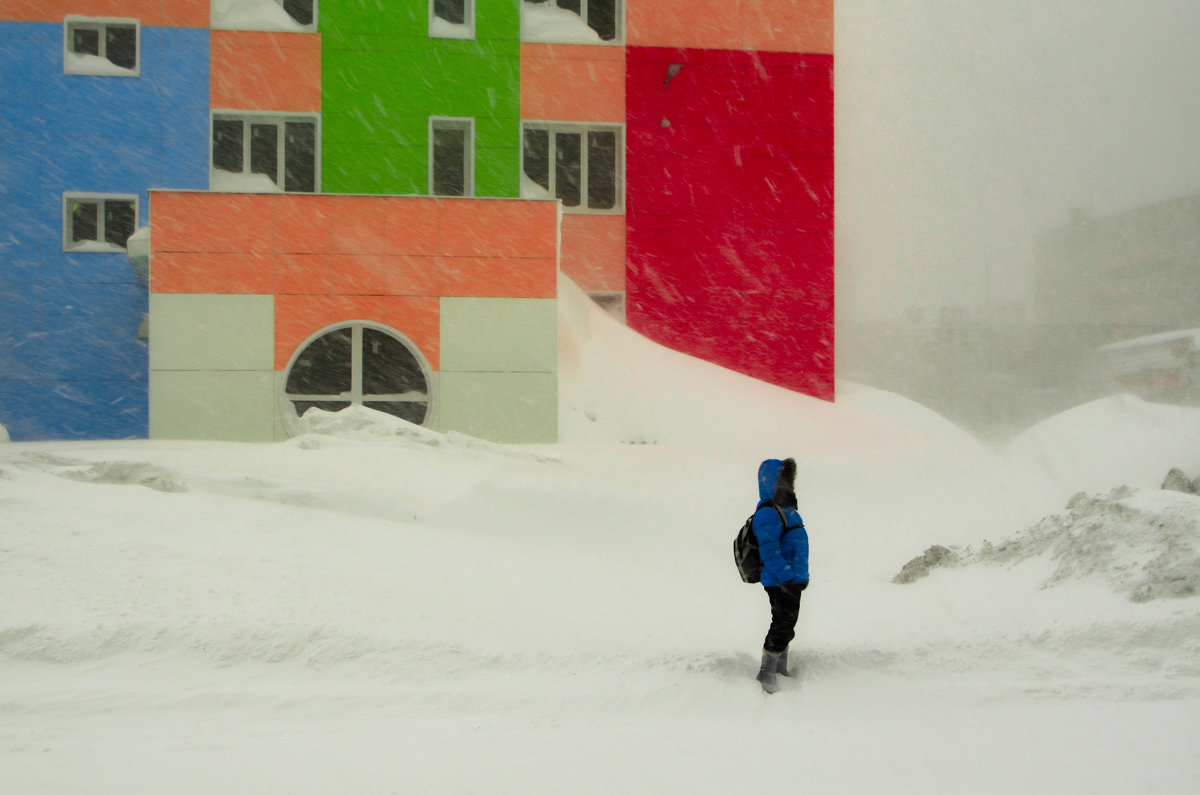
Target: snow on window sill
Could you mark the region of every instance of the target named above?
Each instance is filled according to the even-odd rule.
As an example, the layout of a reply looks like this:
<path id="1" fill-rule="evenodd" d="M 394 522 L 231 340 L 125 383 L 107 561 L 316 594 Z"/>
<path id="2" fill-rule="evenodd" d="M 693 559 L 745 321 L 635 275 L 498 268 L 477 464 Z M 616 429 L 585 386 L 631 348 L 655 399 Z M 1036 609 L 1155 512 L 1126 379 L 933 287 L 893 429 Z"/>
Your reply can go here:
<path id="1" fill-rule="evenodd" d="M 150 226 L 144 226 L 139 228 L 127 239 L 125 248 L 130 256 L 148 256 L 150 243 Z"/>
<path id="2" fill-rule="evenodd" d="M 127 251 L 124 247 L 102 241 L 88 240 L 78 242 L 68 246 L 63 250 L 73 253 L 102 253 L 123 252 Z"/>
<path id="3" fill-rule="evenodd" d="M 313 30 L 315 26 L 306 26 L 297 22 L 278 4 L 273 0 L 212 0 L 210 21 L 212 29 L 225 29 L 282 32 L 308 32 Z"/>
<path id="4" fill-rule="evenodd" d="M 464 23 L 460 24 L 450 22 L 434 15 L 429 22 L 429 38 L 440 38 L 470 40 L 475 38 L 474 26 Z"/>
<path id="5" fill-rule="evenodd" d="M 520 178 L 520 197 L 523 199 L 531 199 L 550 200 L 554 199 L 549 190 L 523 173 Z"/>
<path id="6" fill-rule="evenodd" d="M 599 44 L 603 45 L 620 44 L 617 40 L 605 41 L 574 12 L 559 8 L 549 3 L 541 4 L 523 2 L 521 6 L 521 40 L 531 42 Z"/>
<path id="7" fill-rule="evenodd" d="M 218 169 L 210 172 L 210 191 L 228 193 L 279 193 L 283 192 L 280 186 L 269 177 L 263 174 L 257 174 L 235 173 Z"/>
<path id="8" fill-rule="evenodd" d="M 119 66 L 100 56 L 88 54 L 79 54 L 67 52 L 64 56 L 64 73 L 81 75 L 104 76 L 138 77 L 141 71 L 136 67 L 131 69 Z"/>

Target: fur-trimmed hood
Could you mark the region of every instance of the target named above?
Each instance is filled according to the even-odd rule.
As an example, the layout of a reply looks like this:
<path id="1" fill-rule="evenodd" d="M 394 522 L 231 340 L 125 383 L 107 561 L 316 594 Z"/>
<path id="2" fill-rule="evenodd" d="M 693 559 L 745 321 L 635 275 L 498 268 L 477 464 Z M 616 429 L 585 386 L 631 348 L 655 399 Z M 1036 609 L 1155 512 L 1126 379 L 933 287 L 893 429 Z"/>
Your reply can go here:
<path id="1" fill-rule="evenodd" d="M 795 489 L 796 461 L 790 457 L 785 459 L 767 459 L 761 463 L 758 472 L 759 494 L 760 501 L 767 502 L 782 506 L 796 507 Z"/>

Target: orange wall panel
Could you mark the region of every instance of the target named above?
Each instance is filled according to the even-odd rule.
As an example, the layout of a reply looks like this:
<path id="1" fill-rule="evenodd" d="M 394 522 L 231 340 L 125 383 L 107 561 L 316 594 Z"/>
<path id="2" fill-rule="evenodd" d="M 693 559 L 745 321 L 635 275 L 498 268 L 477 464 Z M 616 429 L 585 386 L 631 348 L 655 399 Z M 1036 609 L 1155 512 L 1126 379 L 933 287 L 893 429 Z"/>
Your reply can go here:
<path id="1" fill-rule="evenodd" d="M 623 123 L 625 119 L 625 81 L 624 48 L 561 44 L 522 43 L 521 48 L 521 118 L 526 119 Z"/>
<path id="2" fill-rule="evenodd" d="M 548 201 L 504 200 L 489 201 L 439 199 L 440 221 L 439 253 L 447 256 L 492 257 L 556 258 L 558 211 L 557 203 Z"/>
<path id="3" fill-rule="evenodd" d="M 210 103 L 213 108 L 227 109 L 302 112 L 319 112 L 321 108 L 321 34 L 212 30 L 210 38 L 211 65 L 210 88 Z"/>
<path id="4" fill-rule="evenodd" d="M 442 276 L 442 295 L 464 297 L 490 297 L 553 298 L 556 294 L 557 269 L 554 259 L 545 259 L 470 257 L 439 257 Z"/>
<path id="5" fill-rule="evenodd" d="M 747 50 L 779 51 L 828 54 L 833 54 L 833 0 L 764 0 L 756 3 L 743 3 L 742 12 L 743 48 Z"/>
<path id="6" fill-rule="evenodd" d="M 436 254 L 438 249 L 439 205 L 437 199 L 388 198 L 384 200 L 384 251 L 388 254 L 401 255 L 406 254 L 431 256 Z"/>
<path id="7" fill-rule="evenodd" d="M 639 0 L 626 4 L 626 43 L 631 46 L 644 46 L 725 49 L 741 49 L 741 0 Z"/>
<path id="8" fill-rule="evenodd" d="M 325 254 L 275 254 L 274 259 L 274 293 L 278 295 L 297 294 L 330 294 L 332 279 L 330 257 Z"/>
<path id="9" fill-rule="evenodd" d="M 272 250 L 281 253 L 329 253 L 331 240 L 331 222 L 329 210 L 329 197 L 322 195 L 291 195 L 275 203 Z"/>
<path id="10" fill-rule="evenodd" d="M 833 53 L 833 0 L 656 0 L 639 0 L 628 4 L 626 15 L 626 42 L 630 46 L 778 51 L 829 54 Z"/>
<path id="11" fill-rule="evenodd" d="M 0 0 L 0 21 L 60 22 L 68 15 L 99 17 L 132 18 L 137 19 L 144 25 L 208 28 L 210 21 L 210 0 Z"/>
<path id="12" fill-rule="evenodd" d="M 273 212 L 274 196 L 263 194 L 231 194 L 180 192 L 153 192 L 151 196 L 152 251 L 209 252 L 271 252 L 273 239 Z"/>
<path id="13" fill-rule="evenodd" d="M 436 258 L 403 255 L 399 256 L 364 254 L 336 255 L 332 256 L 331 289 L 333 294 L 354 295 L 398 295 L 439 296 L 440 282 Z"/>
<path id="14" fill-rule="evenodd" d="M 167 26 L 194 27 L 207 28 L 210 24 L 210 12 L 211 0 L 172 0 L 160 3 L 162 20 L 156 24 Z"/>
<path id="15" fill-rule="evenodd" d="M 385 254 L 385 203 L 377 197 L 361 196 L 329 196 L 330 249 L 333 253 L 350 254 Z"/>
<path id="16" fill-rule="evenodd" d="M 151 290 L 156 293 L 255 294 L 270 294 L 273 286 L 273 259 L 270 255 L 247 253 L 199 253 L 159 252 L 154 255 L 151 277 Z"/>
<path id="17" fill-rule="evenodd" d="M 621 215 L 563 214 L 561 228 L 561 245 L 560 266 L 563 273 L 573 279 L 582 289 L 590 291 L 625 291 L 626 217 Z"/>

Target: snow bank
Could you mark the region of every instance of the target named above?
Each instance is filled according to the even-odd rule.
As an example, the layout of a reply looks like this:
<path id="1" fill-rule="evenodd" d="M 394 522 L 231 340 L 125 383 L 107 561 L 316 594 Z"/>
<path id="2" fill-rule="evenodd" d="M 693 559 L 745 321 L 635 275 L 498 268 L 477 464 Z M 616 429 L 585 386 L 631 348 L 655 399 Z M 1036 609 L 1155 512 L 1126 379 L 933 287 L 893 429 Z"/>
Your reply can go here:
<path id="1" fill-rule="evenodd" d="M 899 583 L 910 583 L 941 567 L 977 565 L 1015 566 L 1041 557 L 1050 572 L 1041 587 L 1052 587 L 1072 580 L 1095 579 L 1135 602 L 1174 597 L 1193 597 L 1200 594 L 1200 497 L 1171 491 L 1142 491 L 1121 487 L 1104 496 L 1075 495 L 1064 512 L 1052 515 L 1022 533 L 997 543 L 984 542 L 980 547 L 961 549 L 936 545 L 908 563 L 894 579 Z"/>
<path id="2" fill-rule="evenodd" d="M 1200 408 L 1150 403 L 1131 395 L 1117 395 L 1075 407 L 1039 423 L 1010 442 L 1001 453 L 1014 469 L 1039 473 L 1053 490 L 1053 499 L 1058 506 L 1076 492 L 1101 493 L 1123 485 L 1139 488 L 1158 488 L 1170 467 L 1179 467 L 1187 471 L 1200 470 Z"/>
<path id="3" fill-rule="evenodd" d="M 853 410 L 884 421 L 894 427 L 901 427 L 920 434 L 929 440 L 957 446 L 975 446 L 979 442 L 966 431 L 929 408 L 897 394 L 845 381 L 838 381 L 836 403 L 840 408 Z"/>
<path id="4" fill-rule="evenodd" d="M 300 433 L 372 441 L 408 441 L 436 447 L 448 443 L 445 435 L 386 413 L 371 409 L 361 405 L 354 405 L 335 413 L 312 407 L 299 419 Z M 300 444 L 305 443 L 301 437 Z"/>
<path id="5" fill-rule="evenodd" d="M 870 410 L 867 397 L 843 406 L 783 389 L 658 345 L 618 322 L 589 299 L 569 278 L 559 275 L 560 440 L 565 443 L 614 442 L 632 444 L 657 444 L 727 450 L 764 449 L 868 448 L 919 445 L 924 428 L 912 428 L 905 418 L 884 410 Z M 937 435 L 945 434 L 945 426 L 940 426 Z M 904 400 L 887 398 L 893 405 Z"/>

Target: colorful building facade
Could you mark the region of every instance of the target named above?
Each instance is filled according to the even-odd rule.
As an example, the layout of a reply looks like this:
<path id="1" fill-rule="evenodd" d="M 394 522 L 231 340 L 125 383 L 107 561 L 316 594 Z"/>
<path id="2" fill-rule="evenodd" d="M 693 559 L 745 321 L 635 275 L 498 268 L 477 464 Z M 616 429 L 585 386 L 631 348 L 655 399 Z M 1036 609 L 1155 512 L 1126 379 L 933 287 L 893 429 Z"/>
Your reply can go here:
<path id="1" fill-rule="evenodd" d="M 294 433 L 303 409 L 362 403 L 417 422 L 503 441 L 549 441 L 557 436 L 555 273 L 560 270 L 642 333 L 670 347 L 796 390 L 833 398 L 833 184 L 832 15 L 830 0 L 769 0 L 750 9 L 722 0 L 211 0 L 0 0 L 1 206 L 10 229 L 0 239 L 0 420 L 14 439 L 156 437 L 276 440 Z"/>

